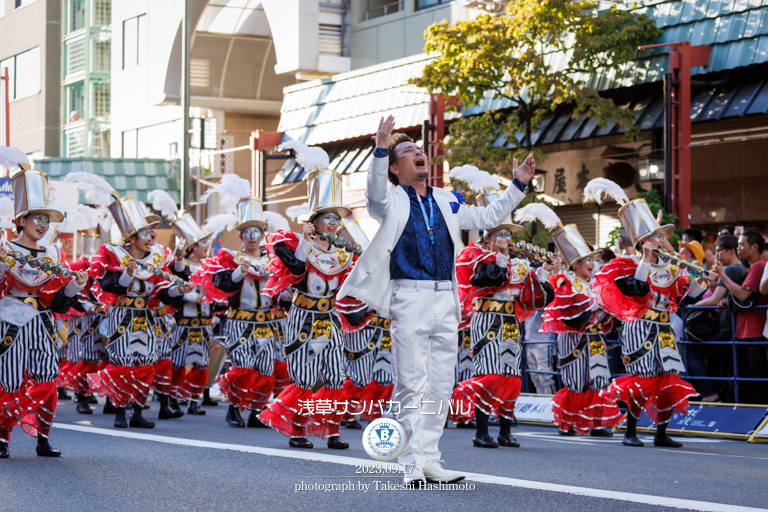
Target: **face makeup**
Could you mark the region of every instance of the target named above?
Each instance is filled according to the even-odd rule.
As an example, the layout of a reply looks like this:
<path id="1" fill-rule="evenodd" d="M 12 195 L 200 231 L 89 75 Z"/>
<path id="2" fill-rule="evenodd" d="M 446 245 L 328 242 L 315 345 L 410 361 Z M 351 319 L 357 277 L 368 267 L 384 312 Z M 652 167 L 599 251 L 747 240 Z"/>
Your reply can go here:
<path id="1" fill-rule="evenodd" d="M 263 233 L 261 229 L 257 227 L 250 227 L 242 230 L 242 237 L 243 241 L 255 240 L 259 241 L 261 238 Z"/>

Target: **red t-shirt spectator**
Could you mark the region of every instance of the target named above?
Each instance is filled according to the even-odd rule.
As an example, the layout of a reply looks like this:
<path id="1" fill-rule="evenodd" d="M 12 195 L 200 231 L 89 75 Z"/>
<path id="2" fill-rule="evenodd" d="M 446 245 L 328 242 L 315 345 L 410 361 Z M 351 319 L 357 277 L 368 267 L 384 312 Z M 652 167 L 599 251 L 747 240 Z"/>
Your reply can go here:
<path id="1" fill-rule="evenodd" d="M 766 309 L 760 308 L 761 309 L 740 310 L 736 315 L 736 323 L 737 339 L 761 338 L 766 324 Z M 755 263 L 749 268 L 745 279 L 742 284 L 742 288 L 754 293 L 760 294 L 759 287 L 763 272 L 767 261 L 762 259 Z M 768 305 L 768 295 L 760 295 L 755 305 Z"/>

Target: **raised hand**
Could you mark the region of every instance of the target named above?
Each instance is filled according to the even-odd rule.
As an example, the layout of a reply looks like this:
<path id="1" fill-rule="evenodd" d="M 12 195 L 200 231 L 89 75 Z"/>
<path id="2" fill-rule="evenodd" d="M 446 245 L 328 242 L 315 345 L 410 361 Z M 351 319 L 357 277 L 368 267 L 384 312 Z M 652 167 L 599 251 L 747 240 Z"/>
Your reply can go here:
<path id="1" fill-rule="evenodd" d="M 529 154 L 522 165 L 518 166 L 517 160 L 513 158 L 513 177 L 523 184 L 528 184 L 535 174 L 535 161 L 532 154 Z"/>
<path id="2" fill-rule="evenodd" d="M 307 241 L 310 241 L 312 236 L 315 232 L 315 228 L 313 223 L 309 222 L 304 225 L 303 232 L 304 239 Z"/>
<path id="3" fill-rule="evenodd" d="M 251 266 L 250 262 L 244 259 L 240 264 L 240 270 L 242 274 L 246 274 L 250 271 Z"/>
<path id="4" fill-rule="evenodd" d="M 643 255 L 643 261 L 651 264 L 654 260 L 653 253 L 656 249 L 656 247 L 651 241 L 647 241 L 642 245 Z"/>
<path id="5" fill-rule="evenodd" d="M 131 277 L 133 277 L 135 270 L 137 266 L 137 261 L 133 258 L 129 258 L 129 259 L 126 264 L 126 266 L 127 274 Z"/>
<path id="6" fill-rule="evenodd" d="M 82 288 L 85 287 L 88 281 L 88 276 L 87 272 L 83 271 L 76 271 L 75 274 L 75 282 L 78 286 Z"/>
<path id="7" fill-rule="evenodd" d="M 509 255 L 509 241 L 499 238 L 490 240 L 489 246 L 491 251 L 498 252 L 504 255 Z"/>
<path id="8" fill-rule="evenodd" d="M 376 134 L 371 138 L 376 142 L 376 148 L 381 148 L 388 149 L 395 124 L 394 116 L 389 115 L 386 119 L 382 117 Z"/>

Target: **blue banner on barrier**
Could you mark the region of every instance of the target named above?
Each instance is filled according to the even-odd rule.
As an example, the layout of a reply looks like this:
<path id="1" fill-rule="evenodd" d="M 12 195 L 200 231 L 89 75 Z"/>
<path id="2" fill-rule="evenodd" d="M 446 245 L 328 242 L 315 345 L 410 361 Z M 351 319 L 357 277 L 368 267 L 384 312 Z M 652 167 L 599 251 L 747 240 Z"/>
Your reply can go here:
<path id="1" fill-rule="evenodd" d="M 718 432 L 740 434 L 748 434 L 758 427 L 768 410 L 762 407 L 748 407 L 735 405 L 689 405 L 688 415 L 678 415 L 669 421 L 668 430 L 683 430 L 709 432 Z M 644 412 L 638 422 L 638 426 L 645 427 L 654 427 Z"/>
<path id="2" fill-rule="evenodd" d="M 4 198 L 6 197 L 12 199 L 12 191 L 11 178 L 5 177 L 0 177 L 0 198 Z"/>

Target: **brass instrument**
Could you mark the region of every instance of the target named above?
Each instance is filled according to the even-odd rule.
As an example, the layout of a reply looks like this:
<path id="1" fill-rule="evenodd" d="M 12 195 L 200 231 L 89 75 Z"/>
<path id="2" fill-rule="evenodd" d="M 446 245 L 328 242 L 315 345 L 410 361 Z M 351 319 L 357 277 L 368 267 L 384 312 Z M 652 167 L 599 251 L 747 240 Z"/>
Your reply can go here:
<path id="1" fill-rule="evenodd" d="M 61 274 L 63 278 L 68 278 L 74 275 L 74 271 L 70 270 L 66 265 L 62 264 L 56 265 L 38 258 L 34 258 L 15 251 L 9 251 L 7 256 L 13 257 L 22 267 L 24 264 L 28 264 L 34 268 L 38 268 L 43 271 L 47 272 L 48 271 L 56 275 Z"/>
<path id="2" fill-rule="evenodd" d="M 540 262 L 545 263 L 549 261 L 554 257 L 553 253 L 543 248 L 538 247 L 530 243 L 523 241 L 519 241 L 515 243 L 510 243 L 509 248 L 514 252 L 530 260 L 534 260 Z"/>
<path id="3" fill-rule="evenodd" d="M 315 236 L 321 240 L 326 241 L 333 245 L 344 249 L 348 252 L 353 253 L 358 256 L 362 255 L 363 250 L 362 246 L 358 244 L 356 245 L 352 239 L 348 241 L 342 237 L 338 236 L 334 233 L 317 233 L 311 237 L 315 239 Z"/>
<path id="4" fill-rule="evenodd" d="M 176 285 L 183 286 L 190 284 L 179 277 L 164 271 L 154 266 L 143 263 L 137 261 L 137 265 L 143 269 L 154 275 L 161 277 L 171 282 Z"/>
<path id="5" fill-rule="evenodd" d="M 654 251 L 661 260 L 665 262 L 671 262 L 685 268 L 696 278 L 709 275 L 709 272 L 705 270 L 695 262 L 693 262 L 683 259 L 679 256 L 664 249 L 660 248 Z"/>

